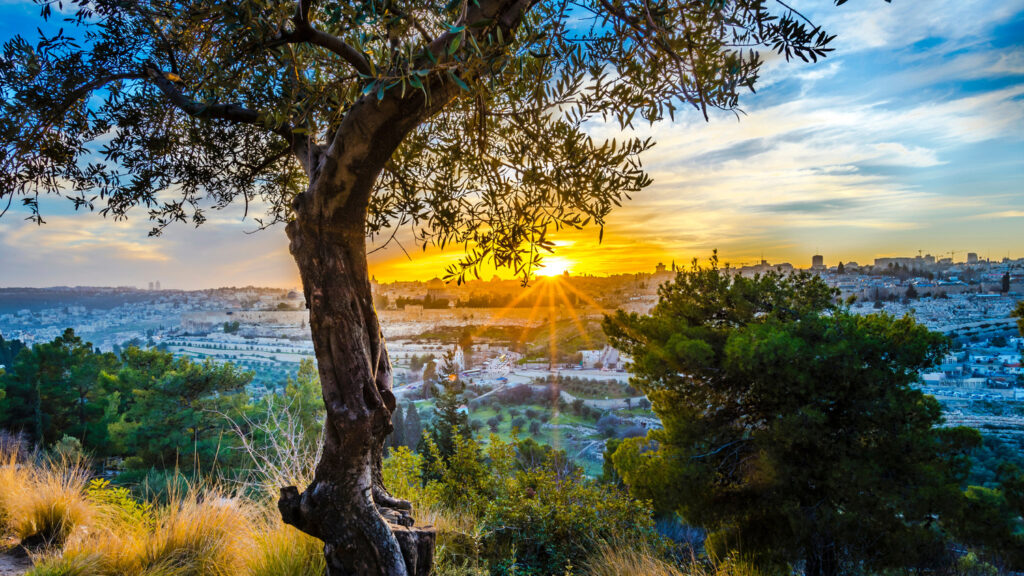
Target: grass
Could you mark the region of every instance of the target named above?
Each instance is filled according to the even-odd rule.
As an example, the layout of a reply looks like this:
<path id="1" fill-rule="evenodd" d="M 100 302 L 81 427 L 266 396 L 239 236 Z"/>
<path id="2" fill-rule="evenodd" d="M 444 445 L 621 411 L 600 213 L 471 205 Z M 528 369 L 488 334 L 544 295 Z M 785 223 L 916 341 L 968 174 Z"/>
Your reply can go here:
<path id="1" fill-rule="evenodd" d="M 216 487 L 173 488 L 161 507 L 132 501 L 126 490 L 98 481 L 90 482 L 88 471 L 81 463 L 63 460 L 22 461 L 10 454 L 0 459 L 0 529 L 3 537 L 18 541 L 30 551 L 36 563 L 28 576 L 319 576 L 326 572 L 320 542 L 282 523 L 272 501 L 255 501 L 230 496 Z"/>
<path id="2" fill-rule="evenodd" d="M 76 529 L 89 524 L 95 511 L 86 500 L 84 488 L 88 475 L 87 469 L 79 461 L 45 459 L 39 465 L 28 465 L 19 461 L 15 454 L 4 455 L 0 469 L 0 518 L 5 535 L 12 535 L 25 546 L 31 548 L 58 546 L 63 545 Z"/>
<path id="3" fill-rule="evenodd" d="M 256 499 L 236 498 L 217 486 L 170 487 L 160 504 L 134 501 L 127 490 L 90 478 L 81 464 L 65 461 L 22 461 L 9 456 L 0 461 L 0 516 L 5 537 L 36 539 L 40 544 L 31 551 L 35 564 L 28 576 L 322 576 L 326 571 L 320 542 L 282 523 L 272 500 L 261 496 Z M 435 496 L 417 484 L 396 476 L 392 466 L 392 476 L 387 480 L 398 496 L 415 500 L 417 523 L 435 525 L 438 533 L 435 576 L 475 576 L 491 573 L 479 549 L 484 536 L 474 517 L 441 508 Z M 669 563 L 655 551 L 621 545 L 604 547 L 585 565 L 571 569 L 576 576 L 606 576 L 625 574 L 642 574 L 652 576 L 742 576 L 737 571 L 712 569 L 697 563 L 682 569 Z M 411 475 L 417 461 L 409 460 L 406 467 Z"/>
<path id="4" fill-rule="evenodd" d="M 586 568 L 588 576 L 617 576 L 631 574 L 650 576 L 686 576 L 682 570 L 667 562 L 658 555 L 650 550 L 631 547 L 616 546 L 610 544 L 601 547 L 597 554 L 591 558 Z"/>
<path id="5" fill-rule="evenodd" d="M 320 542 L 280 522 L 276 512 L 255 502 L 225 496 L 213 488 L 174 496 L 169 504 L 153 511 L 152 522 L 131 524 L 123 522 L 99 523 L 61 548 L 55 548 L 40 557 L 29 576 L 70 576 L 80 574 L 101 576 L 321 576 L 325 570 Z M 109 519 L 119 515 L 104 515 Z"/>

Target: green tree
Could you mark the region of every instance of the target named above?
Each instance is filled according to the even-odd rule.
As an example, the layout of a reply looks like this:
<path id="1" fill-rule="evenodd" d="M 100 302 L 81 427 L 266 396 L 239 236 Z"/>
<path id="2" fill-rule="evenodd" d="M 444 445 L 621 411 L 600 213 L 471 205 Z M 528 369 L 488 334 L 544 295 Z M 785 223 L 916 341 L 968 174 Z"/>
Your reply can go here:
<path id="1" fill-rule="evenodd" d="M 0 367 L 5 367 L 9 369 L 14 363 L 17 356 L 25 346 L 20 340 L 5 340 L 1 334 L 0 336 Z"/>
<path id="2" fill-rule="evenodd" d="M 26 432 L 33 441 L 47 446 L 59 441 L 66 435 L 77 438 L 86 450 L 102 453 L 107 446 L 107 428 L 111 397 L 101 375 L 106 371 L 116 371 L 119 362 L 113 354 L 101 354 L 69 328 L 52 342 L 38 344 L 19 353 L 9 373 L 4 375 L 3 424 L 7 429 Z"/>
<path id="3" fill-rule="evenodd" d="M 624 440 L 612 457 L 616 468 L 635 495 L 653 499 L 661 511 L 677 511 L 685 520 L 708 529 L 708 550 L 722 556 L 737 551 L 773 571 L 801 561 L 808 576 L 833 575 L 850 566 L 873 568 L 924 566 L 944 556 L 945 542 L 934 520 L 955 510 L 969 466 L 966 452 L 981 440 L 976 430 L 936 427 L 943 421 L 939 402 L 913 388 L 918 371 L 935 363 L 947 348 L 947 340 L 907 317 L 899 319 L 886 315 L 855 315 L 835 303 L 835 293 L 817 276 L 768 274 L 749 278 L 720 271 L 715 257 L 708 268 L 695 267 L 659 289 L 660 300 L 649 316 L 619 313 L 604 322 L 614 346 L 633 356 L 633 385 L 645 391 L 665 427 L 642 438 Z"/>
<path id="4" fill-rule="evenodd" d="M 1008 272 L 1005 272 L 1001 279 L 1001 291 L 1004 295 L 1010 291 L 1010 286 L 1011 280 L 1010 276 Z"/>
<path id="5" fill-rule="evenodd" d="M 806 60 L 825 56 L 833 38 L 784 4 L 754 0 L 671 3 L 655 8 L 638 0 L 498 0 L 426 2 L 387 0 L 341 3 L 306 0 L 162 0 L 66 2 L 35 0 L 50 19 L 55 2 L 65 26 L 33 44 L 19 36 L 6 42 L 0 58 L 0 201 L 19 196 L 35 222 L 44 222 L 38 198 L 47 193 L 70 197 L 75 205 L 118 218 L 143 205 L 158 233 L 173 222 L 204 223 L 209 209 L 258 200 L 268 207 L 259 225 L 284 224 L 304 287 L 329 424 L 318 474 L 303 500 L 297 489 L 281 493 L 285 520 L 328 542 L 331 573 L 406 574 L 401 547 L 376 508 L 387 497 L 378 467 L 394 404 L 390 364 L 372 302 L 365 238 L 410 223 L 422 244 L 464 244 L 467 256 L 447 272 L 458 280 L 487 260 L 529 277 L 552 245 L 549 228 L 602 226 L 613 207 L 650 183 L 638 156 L 652 145 L 649 140 L 594 141 L 590 127 L 609 118 L 623 128 L 673 117 L 679 109 L 736 110 L 741 92 L 755 87 L 765 50 Z M 409 560 L 417 572 L 429 570 L 429 560 Z"/>
<path id="6" fill-rule="evenodd" d="M 911 299 L 917 299 L 919 296 L 919 292 L 913 284 L 910 284 L 907 289 L 905 293 L 906 298 Z"/>
<path id="7" fill-rule="evenodd" d="M 406 446 L 405 439 L 406 424 L 402 405 L 398 404 L 392 416 L 392 423 L 394 428 L 392 432 L 388 437 L 385 446 L 388 449 L 393 449 L 399 446 Z"/>
<path id="8" fill-rule="evenodd" d="M 422 422 L 415 404 L 410 402 L 407 406 L 405 421 L 404 444 L 407 448 L 414 449 L 418 447 L 423 436 L 423 427 Z"/>
<path id="9" fill-rule="evenodd" d="M 1024 473 L 1013 464 L 1003 464 L 999 468 L 997 477 L 1000 485 L 996 488 L 969 486 L 955 522 L 950 524 L 958 542 L 969 546 L 982 555 L 1013 571 L 1024 568 Z"/>
<path id="10" fill-rule="evenodd" d="M 233 456 L 230 447 L 235 437 L 228 417 L 238 420 L 249 399 L 243 388 L 252 381 L 252 373 L 239 372 L 232 364 L 217 365 L 209 361 L 197 364 L 186 358 L 173 358 L 170 353 L 151 349 L 137 352 L 136 357 L 139 364 L 164 367 L 164 371 L 132 372 L 133 386 L 127 408 L 117 421 L 110 424 L 111 438 L 121 454 L 131 455 L 125 461 L 129 467 L 140 470 L 151 468 L 170 469 L 180 468 L 184 471 L 212 472 L 220 462 Z"/>
<path id="11" fill-rule="evenodd" d="M 321 389 L 317 367 L 314 358 L 305 358 L 300 361 L 300 365 L 295 378 L 288 377 L 282 400 L 298 423 L 301 428 L 304 439 L 307 445 L 315 446 L 320 440 L 325 418 L 325 412 L 321 394 Z"/>
<path id="12" fill-rule="evenodd" d="M 441 388 L 434 395 L 436 399 L 433 417 L 423 436 L 424 442 L 428 439 L 436 450 L 427 450 L 425 445 L 418 450 L 426 456 L 425 470 L 429 471 L 434 467 L 433 458 L 439 457 L 446 461 L 454 454 L 457 437 L 472 438 L 468 414 L 463 408 L 465 385 L 459 378 L 454 361 L 454 351 L 448 351 L 442 360 L 439 373 L 434 382 L 429 385 Z M 429 383 L 425 379 L 424 387 Z"/>

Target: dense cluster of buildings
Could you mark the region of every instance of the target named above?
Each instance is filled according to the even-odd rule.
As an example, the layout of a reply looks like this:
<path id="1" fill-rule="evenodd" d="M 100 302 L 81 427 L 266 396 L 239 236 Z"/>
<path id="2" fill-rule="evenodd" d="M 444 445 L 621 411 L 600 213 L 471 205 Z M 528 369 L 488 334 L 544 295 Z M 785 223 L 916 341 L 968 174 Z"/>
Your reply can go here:
<path id="1" fill-rule="evenodd" d="M 308 312 L 298 290 L 236 288 L 196 291 L 160 290 L 156 280 L 147 291 L 130 287 L 100 288 L 0 289 L 0 334 L 30 343 L 52 340 L 68 327 L 106 351 L 128 344 L 159 346 L 176 354 L 235 363 L 258 372 L 262 382 L 282 381 L 301 359 L 312 355 Z M 880 310 L 899 315 L 910 314 L 934 330 L 941 331 L 972 347 L 998 342 L 1003 364 L 984 363 L 981 349 L 958 353 L 959 370 L 941 370 L 942 376 L 928 375 L 927 385 L 958 390 L 1013 390 L 1019 376 L 1020 344 L 1010 312 L 1024 293 L 1024 259 L 994 262 L 970 253 L 962 263 L 929 255 L 877 258 L 872 266 L 846 262 L 829 266 L 822 255 L 812 257 L 810 269 L 839 290 L 856 312 L 867 313 Z M 511 333 L 569 322 L 593 330 L 606 312 L 617 309 L 645 313 L 657 302 L 657 287 L 677 275 L 675 265 L 658 264 L 652 272 L 605 276 L 565 275 L 552 279 L 539 279 L 526 288 L 517 280 L 474 280 L 458 285 L 439 280 L 373 283 L 374 297 L 399 377 L 415 380 L 415 371 L 404 371 L 412 358 L 429 355 L 439 358 L 460 330 L 502 328 Z M 576 350 L 579 365 L 588 368 L 604 366 L 622 369 L 623 360 L 614 349 Z M 513 353 L 499 341 L 479 339 L 474 358 L 467 363 L 482 365 Z M 796 270 L 793 265 L 761 263 L 728 268 L 739 275 Z M 1011 392 L 999 392 L 1001 398 L 1013 397 Z"/>

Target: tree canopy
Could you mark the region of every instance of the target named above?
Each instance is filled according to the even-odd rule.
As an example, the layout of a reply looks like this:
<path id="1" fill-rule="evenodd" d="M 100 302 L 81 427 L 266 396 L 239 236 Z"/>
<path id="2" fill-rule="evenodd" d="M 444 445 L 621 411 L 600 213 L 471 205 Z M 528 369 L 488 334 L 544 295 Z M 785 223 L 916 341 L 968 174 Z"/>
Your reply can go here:
<path id="1" fill-rule="evenodd" d="M 754 88 L 766 51 L 812 61 L 827 54 L 831 37 L 781 1 L 645 2 L 630 0 L 502 0 L 426 2 L 375 0 L 353 3 L 282 0 L 254 0 L 241 3 L 218 0 L 35 0 L 50 23 L 36 39 L 17 36 L 4 44 L 0 62 L 0 200 L 9 205 L 17 197 L 41 224 L 40 196 L 68 196 L 75 205 L 121 219 L 137 206 L 147 211 L 156 233 L 174 221 L 205 222 L 208 210 L 241 201 L 262 226 L 294 218 L 294 198 L 337 157 L 362 107 L 419 109 L 390 135 L 370 130 L 365 136 L 392 139 L 364 204 L 369 235 L 409 224 L 422 245 L 466 244 L 466 266 L 489 259 L 527 274 L 541 251 L 551 248 L 547 229 L 603 223 L 611 208 L 649 183 L 638 156 L 653 143 L 634 138 L 606 141 L 592 137 L 590 129 L 605 122 L 624 128 L 673 116 L 681 109 L 738 111 L 740 93 Z"/>
<path id="2" fill-rule="evenodd" d="M 947 539 L 936 520 L 954 522 L 964 501 L 961 486 L 969 469 L 968 451 L 981 440 L 975 429 L 943 428 L 940 403 L 913 387 L 920 370 L 935 363 L 947 348 L 946 340 L 908 317 L 898 318 L 883 314 L 856 315 L 835 302 L 838 294 L 818 277 L 805 273 L 786 276 L 774 273 L 749 278 L 718 267 L 714 259 L 709 267 L 696 266 L 659 289 L 660 300 L 649 316 L 619 313 L 604 322 L 613 345 L 632 356 L 633 385 L 645 391 L 665 427 L 644 437 L 624 440 L 611 458 L 626 484 L 637 494 L 709 531 L 708 549 L 722 557 L 739 550 L 765 567 L 782 567 L 803 561 L 807 575 L 836 574 L 846 565 L 877 568 L 923 566 L 942 561 Z"/>
<path id="3" fill-rule="evenodd" d="M 40 448 L 51 447 L 66 438 L 75 438 L 88 454 L 100 457 L 125 456 L 127 467 L 140 472 L 151 468 L 212 471 L 213 466 L 232 462 L 234 439 L 226 418 L 244 412 L 249 398 L 244 389 L 253 377 L 229 364 L 198 363 L 154 349 L 125 348 L 119 358 L 111 353 L 101 353 L 68 329 L 56 339 L 21 349 L 9 372 L 0 373 L 0 429 L 23 433 Z"/>

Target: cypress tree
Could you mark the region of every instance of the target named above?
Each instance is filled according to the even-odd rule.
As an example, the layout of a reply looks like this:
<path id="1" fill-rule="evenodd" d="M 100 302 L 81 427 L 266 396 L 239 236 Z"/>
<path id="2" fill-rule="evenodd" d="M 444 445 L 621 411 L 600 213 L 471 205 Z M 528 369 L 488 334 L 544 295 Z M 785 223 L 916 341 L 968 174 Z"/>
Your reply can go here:
<path id="1" fill-rule="evenodd" d="M 422 436 L 423 430 L 422 423 L 417 409 L 413 403 L 409 403 L 405 417 L 405 432 L 402 444 L 412 449 L 416 449 Z"/>
<path id="2" fill-rule="evenodd" d="M 385 444 L 387 448 L 393 448 L 405 445 L 405 420 L 403 416 L 403 406 L 398 404 L 395 411 L 392 415 L 392 421 L 394 428 L 392 432 L 387 438 Z"/>

